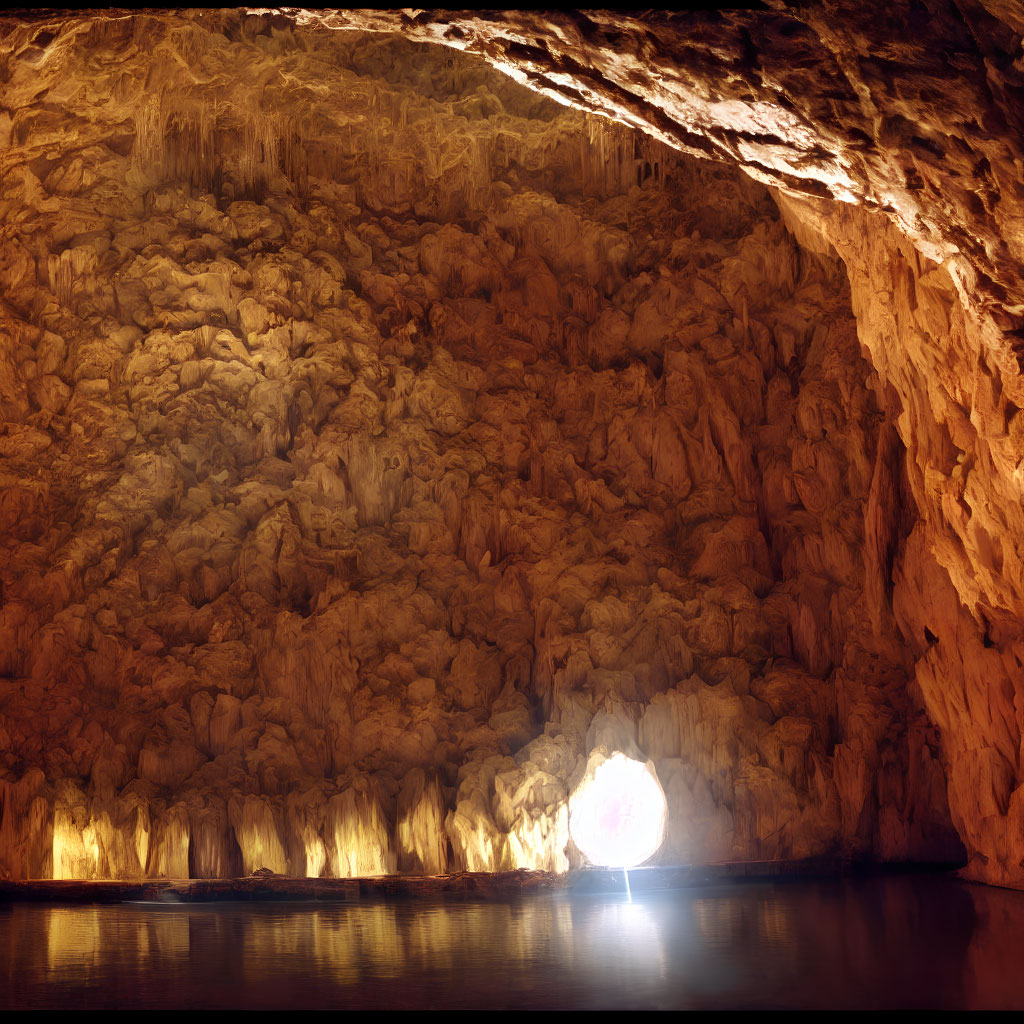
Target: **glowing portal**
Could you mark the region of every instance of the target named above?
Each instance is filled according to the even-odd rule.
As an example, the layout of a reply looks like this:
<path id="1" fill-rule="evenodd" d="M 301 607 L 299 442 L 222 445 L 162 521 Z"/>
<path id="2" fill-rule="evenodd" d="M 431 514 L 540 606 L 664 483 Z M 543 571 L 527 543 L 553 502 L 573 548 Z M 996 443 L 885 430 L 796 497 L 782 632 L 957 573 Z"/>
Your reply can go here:
<path id="1" fill-rule="evenodd" d="M 578 848 L 591 863 L 599 866 L 627 868 L 642 864 L 656 853 L 664 839 L 667 815 L 666 798 L 652 766 L 618 753 L 595 764 L 593 755 L 585 776 L 570 798 L 570 833 Z"/>

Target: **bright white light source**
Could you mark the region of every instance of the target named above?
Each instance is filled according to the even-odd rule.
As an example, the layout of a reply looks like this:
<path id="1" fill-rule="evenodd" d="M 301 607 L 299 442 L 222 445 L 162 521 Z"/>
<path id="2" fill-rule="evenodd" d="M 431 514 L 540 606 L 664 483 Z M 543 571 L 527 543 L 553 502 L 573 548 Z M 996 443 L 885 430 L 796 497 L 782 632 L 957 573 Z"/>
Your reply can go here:
<path id="1" fill-rule="evenodd" d="M 578 848 L 591 863 L 599 866 L 628 868 L 641 864 L 656 853 L 664 839 L 667 815 L 667 801 L 652 766 L 617 753 L 589 769 L 570 799 L 570 833 Z"/>

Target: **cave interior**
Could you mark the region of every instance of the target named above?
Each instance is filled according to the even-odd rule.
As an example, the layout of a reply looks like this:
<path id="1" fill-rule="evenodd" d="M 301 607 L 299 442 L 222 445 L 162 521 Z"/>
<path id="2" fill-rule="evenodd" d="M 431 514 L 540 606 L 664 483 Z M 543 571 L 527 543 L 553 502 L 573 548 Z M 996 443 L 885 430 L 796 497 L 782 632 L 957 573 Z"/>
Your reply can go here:
<path id="1" fill-rule="evenodd" d="M 643 763 L 662 791 L 668 817 L 652 865 L 756 861 L 958 865 L 975 880 L 1024 887 L 1024 476 L 1022 103 L 1024 18 L 996 2 L 931 5 L 928 24 L 785 8 L 712 14 L 175 11 L 7 17 L 0 45 L 0 879 L 232 878 L 261 870 L 306 878 L 531 870 L 563 874 L 588 862 L 570 833 L 571 796 L 617 755 Z"/>

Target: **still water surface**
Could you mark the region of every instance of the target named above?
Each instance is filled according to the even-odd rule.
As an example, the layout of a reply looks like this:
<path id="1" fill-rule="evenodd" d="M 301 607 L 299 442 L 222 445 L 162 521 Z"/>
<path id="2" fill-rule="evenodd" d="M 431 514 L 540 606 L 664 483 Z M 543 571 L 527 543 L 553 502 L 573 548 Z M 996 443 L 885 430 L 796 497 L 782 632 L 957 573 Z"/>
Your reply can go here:
<path id="1" fill-rule="evenodd" d="M 414 1008 L 819 1008 L 823 1007 L 1024 1008 L 1024 893 L 968 885 L 948 878 L 903 876 L 818 882 L 742 883 L 624 896 L 543 891 L 507 900 L 452 899 L 335 904 L 261 903 L 95 906 L 0 904 L 0 1008 Z"/>

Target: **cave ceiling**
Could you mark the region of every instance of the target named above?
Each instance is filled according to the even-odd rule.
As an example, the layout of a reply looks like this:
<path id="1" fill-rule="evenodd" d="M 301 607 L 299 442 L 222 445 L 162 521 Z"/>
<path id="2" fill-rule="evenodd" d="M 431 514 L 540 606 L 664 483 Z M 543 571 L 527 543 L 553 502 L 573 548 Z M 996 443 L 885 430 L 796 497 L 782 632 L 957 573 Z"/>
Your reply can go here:
<path id="1" fill-rule="evenodd" d="M 832 199 L 886 212 L 930 259 L 957 258 L 966 289 L 1005 313 L 1008 328 L 1024 313 L 1019 271 L 1024 253 L 1024 198 L 1019 175 L 1024 153 L 1024 77 L 1020 49 L 1024 17 L 1014 0 L 978 2 L 798 3 L 768 0 L 765 10 L 649 11 L 639 16 L 620 11 L 317 11 L 282 7 L 281 12 L 298 23 L 388 31 L 477 53 L 524 83 L 573 106 L 612 116 L 686 153 L 726 160 L 789 194 Z"/>

